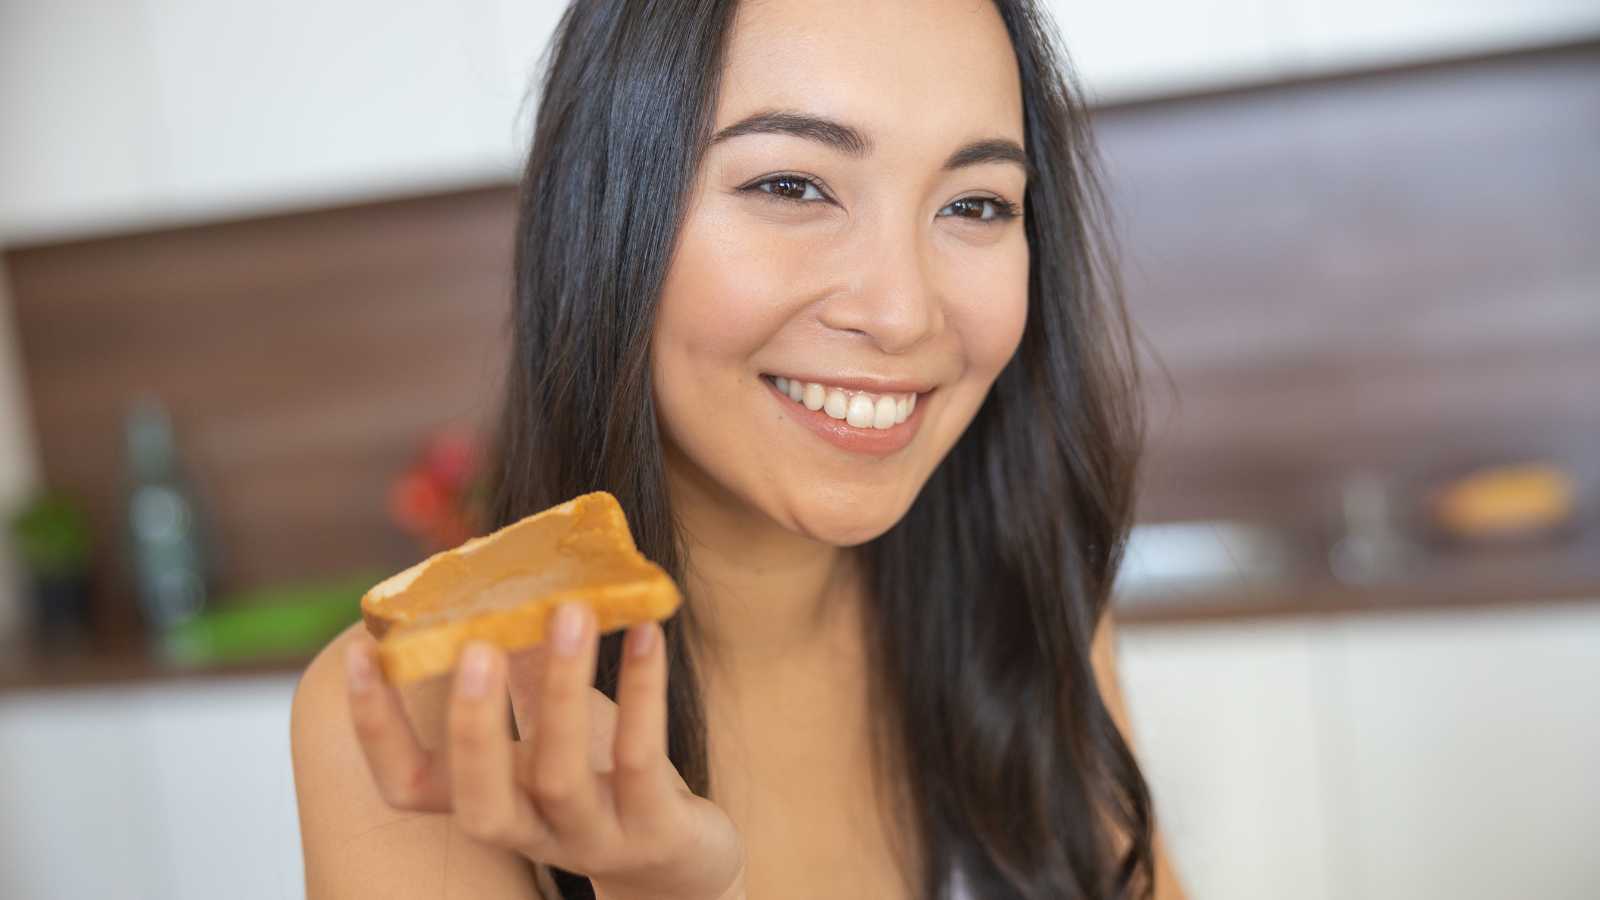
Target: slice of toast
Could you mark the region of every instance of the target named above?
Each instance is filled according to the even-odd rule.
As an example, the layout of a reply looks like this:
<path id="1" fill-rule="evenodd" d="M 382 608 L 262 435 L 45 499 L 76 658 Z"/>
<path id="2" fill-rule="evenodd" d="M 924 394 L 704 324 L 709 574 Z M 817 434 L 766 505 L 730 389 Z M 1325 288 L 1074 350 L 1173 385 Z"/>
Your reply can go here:
<path id="1" fill-rule="evenodd" d="M 360 601 L 368 631 L 379 639 L 379 658 L 385 674 L 393 683 L 402 684 L 452 671 L 466 642 L 480 638 L 512 651 L 542 642 L 550 615 L 564 600 L 586 601 L 595 612 L 601 633 L 674 614 L 682 598 L 669 574 L 638 552 L 621 506 L 613 495 L 604 491 L 585 494 L 434 555 L 372 587 Z"/>

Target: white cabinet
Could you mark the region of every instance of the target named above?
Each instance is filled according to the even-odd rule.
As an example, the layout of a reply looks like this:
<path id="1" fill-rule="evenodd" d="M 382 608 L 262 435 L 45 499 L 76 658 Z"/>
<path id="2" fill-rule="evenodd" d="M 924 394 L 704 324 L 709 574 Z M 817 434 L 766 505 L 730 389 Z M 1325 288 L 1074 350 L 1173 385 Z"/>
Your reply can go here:
<path id="1" fill-rule="evenodd" d="M 305 894 L 289 744 L 289 710 L 296 679 L 284 676 L 126 688 L 28 690 L 0 698 L 0 896 L 13 900 L 95 897 L 159 900 L 208 900 L 222 896 L 244 900 L 299 900 Z"/>
<path id="2" fill-rule="evenodd" d="M 336 3 L 263 3 L 240 0 L 151 0 L 146 31 L 152 49 L 161 193 L 174 209 L 204 214 L 215 208 L 269 208 L 410 187 L 421 189 L 514 172 L 515 95 L 492 40 L 495 32 L 487 2 L 350 0 Z"/>
<path id="3" fill-rule="evenodd" d="M 140 3 L 106 3 L 99 0 L 54 0 L 48 3 L 0 0 L 0 245 L 19 234 L 111 219 L 137 218 L 159 206 L 158 124 L 154 117 L 156 69 L 145 33 L 146 8 Z"/>
<path id="4" fill-rule="evenodd" d="M 303 871 L 289 738 L 289 716 L 295 678 L 276 677 L 157 688 L 146 691 L 143 704 L 150 800 L 144 815 L 164 824 L 171 898 L 237 897 L 282 900 L 304 897 Z"/>
<path id="5" fill-rule="evenodd" d="M 1119 666 L 1138 754 L 1157 804 L 1157 814 L 1175 864 L 1193 900 L 1344 900 L 1348 896 L 1330 892 L 1325 738 L 1321 735 L 1324 686 L 1318 682 L 1316 655 L 1320 636 L 1317 624 L 1296 622 L 1256 624 L 1235 622 L 1216 625 L 1122 626 Z"/>
<path id="6" fill-rule="evenodd" d="M 1325 714 L 1331 724 L 1335 785 L 1328 806 L 1341 896 L 1378 900 L 1501 900 L 1508 897 L 1538 897 L 1547 900 L 1591 900 L 1600 890 L 1600 859 L 1592 849 L 1600 821 L 1600 605 L 1588 604 L 1525 611 L 1362 618 L 1341 622 L 1328 634 L 1327 681 L 1340 686 Z"/>
<path id="7" fill-rule="evenodd" d="M 1082 78 L 1098 98 L 1111 100 L 1273 79 L 1575 40 L 1600 34 L 1600 4 L 1590 0 L 1193 0 L 1127 0 L 1118 4 L 1081 0 L 1046 0 Z"/>
<path id="8" fill-rule="evenodd" d="M 1413 0 L 1299 0 L 1281 7 L 1284 35 L 1300 67 L 1311 71 L 1397 63 L 1412 59 L 1490 51 L 1502 48 L 1579 40 L 1600 34 L 1600 4 L 1590 0 Z"/>
<path id="9" fill-rule="evenodd" d="M 1123 626 L 1122 675 L 1137 743 L 1175 860 L 1195 900 L 1296 897 L 1375 900 L 1499 900 L 1506 897 L 1589 900 L 1600 883 L 1600 863 L 1590 847 L 1600 823 L 1600 604 L 1534 605 L 1519 611 L 1452 611 L 1310 618 L 1274 624 Z"/>
<path id="10" fill-rule="evenodd" d="M 1122 626 L 1121 668 L 1136 742 L 1175 862 L 1194 900 L 1432 900 L 1501 900 L 1506 897 L 1587 900 L 1600 882 L 1600 863 L 1588 846 L 1600 828 L 1600 603 L 1535 606 L 1525 611 L 1405 613 L 1198 625 Z M 159 900 L 301 900 L 304 886 L 287 725 L 295 677 L 283 676 L 136 687 L 26 691 L 0 696 L 0 895 L 10 900 L 107 897 Z"/>
<path id="11" fill-rule="evenodd" d="M 59 897 L 124 897 L 133 900 L 157 900 L 170 894 L 169 852 L 164 831 L 148 812 L 156 805 L 142 718 L 134 691 L 35 691 L 0 699 L 0 881 L 0 895 L 18 900 L 44 900 Z"/>
<path id="12" fill-rule="evenodd" d="M 1106 100 L 1168 92 L 1206 84 L 1262 80 L 1282 75 L 1291 65 L 1291 48 L 1283 40 L 1282 21 L 1284 4 L 1275 0 L 1128 0 L 1112 3 L 1083 0 L 1049 0 L 1044 4 L 1055 18 L 1073 66 L 1095 98 Z"/>
<path id="13" fill-rule="evenodd" d="M 566 3 L 561 0 L 364 0 L 257 2 L 242 0 L 55 0 L 49 3 L 0 2 L 0 244 L 295 208 L 514 177 L 527 132 L 535 67 Z M 1112 99 L 1593 34 L 1600 30 L 1600 5 L 1588 0 L 1194 0 L 1130 0 L 1120 3 L 1044 0 L 1090 93 Z"/>
<path id="14" fill-rule="evenodd" d="M 142 0 L 113 4 L 71 0 L 52 4 L 0 2 L 0 243 L 42 240 L 104 230 L 252 214 L 515 178 L 525 133 L 518 120 L 533 67 L 564 5 L 552 0 L 430 0 L 399 4 L 372 0 L 260 3 L 237 0 Z"/>

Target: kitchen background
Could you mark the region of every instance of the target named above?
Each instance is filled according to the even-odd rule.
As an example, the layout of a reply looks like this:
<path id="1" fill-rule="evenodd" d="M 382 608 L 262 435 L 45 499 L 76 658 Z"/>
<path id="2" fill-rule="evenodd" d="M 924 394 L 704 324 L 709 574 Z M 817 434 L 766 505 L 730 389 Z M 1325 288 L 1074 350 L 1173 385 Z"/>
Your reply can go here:
<path id="1" fill-rule="evenodd" d="M 1126 688 L 1139 744 L 1177 866 L 1194 898 L 1589 898 L 1600 894 L 1600 689 L 1600 5 L 1590 0 L 1231 0 L 1052 3 L 1091 99 L 1122 243 L 1130 305 L 1148 357 L 1151 442 L 1137 528 L 1117 600 Z M 560 6 L 524 0 L 0 2 L 0 510 L 7 524 L 0 574 L 0 898 L 301 898 L 303 893 L 286 721 L 295 678 L 317 645 L 349 621 L 364 587 L 462 533 L 455 505 L 471 494 L 475 441 L 497 394 L 515 173 L 532 111 L 524 97 Z"/>

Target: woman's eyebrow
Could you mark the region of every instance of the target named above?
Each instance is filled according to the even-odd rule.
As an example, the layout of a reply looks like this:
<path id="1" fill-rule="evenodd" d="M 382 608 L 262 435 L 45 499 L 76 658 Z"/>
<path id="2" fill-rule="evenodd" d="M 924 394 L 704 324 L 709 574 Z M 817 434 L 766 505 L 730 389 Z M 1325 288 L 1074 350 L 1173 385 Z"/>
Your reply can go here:
<path id="1" fill-rule="evenodd" d="M 713 145 L 746 134 L 784 134 L 818 142 L 850 157 L 861 158 L 871 155 L 873 148 L 872 141 L 858 129 L 832 119 L 788 110 L 766 110 L 751 115 L 719 130 L 709 142 Z M 1034 173 L 1022 146 L 1009 138 L 988 138 L 972 142 L 958 149 L 947 158 L 941 169 L 950 170 L 991 162 L 1007 162 L 1021 167 L 1031 180 Z"/>

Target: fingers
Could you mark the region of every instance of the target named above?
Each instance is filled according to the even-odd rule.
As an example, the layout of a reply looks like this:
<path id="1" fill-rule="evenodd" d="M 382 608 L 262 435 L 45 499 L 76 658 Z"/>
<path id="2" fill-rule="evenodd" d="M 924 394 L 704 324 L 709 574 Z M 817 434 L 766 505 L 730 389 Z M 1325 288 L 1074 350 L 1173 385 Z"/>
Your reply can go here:
<path id="1" fill-rule="evenodd" d="M 624 642 L 624 659 L 616 691 L 620 709 L 615 743 L 613 780 L 620 823 L 624 831 L 649 833 L 662 827 L 674 796 L 674 781 L 667 758 L 666 659 L 660 625 L 650 622 L 630 627 Z"/>
<path id="2" fill-rule="evenodd" d="M 517 738 L 532 746 L 535 740 L 536 718 L 534 714 L 542 688 L 547 646 L 542 643 L 511 652 L 507 657 L 508 686 L 517 728 Z M 601 691 L 591 688 L 589 693 L 590 709 L 590 766 L 595 772 L 608 773 L 612 770 L 612 752 L 616 718 L 616 705 Z"/>
<path id="3" fill-rule="evenodd" d="M 596 666 L 597 637 L 593 615 L 586 604 L 570 602 L 559 607 L 552 616 L 547 639 L 546 671 L 534 715 L 537 738 L 530 785 L 537 811 L 564 845 L 588 846 L 610 837 L 606 832 L 616 827 L 608 805 L 602 807 L 599 778 L 589 761 L 590 725 L 590 695 Z"/>
<path id="4" fill-rule="evenodd" d="M 508 687 L 519 740 L 530 741 L 534 738 L 535 723 L 533 714 L 541 690 L 546 648 L 543 643 L 511 652 L 507 657 Z"/>
<path id="5" fill-rule="evenodd" d="M 449 789 L 432 754 L 422 747 L 405 712 L 398 691 L 384 678 L 375 655 L 375 641 L 363 635 L 346 646 L 345 659 L 350 714 L 359 742 L 380 794 L 386 803 L 400 809 L 443 813 L 450 809 Z"/>
<path id="6" fill-rule="evenodd" d="M 504 653 L 489 643 L 476 642 L 465 648 L 455 681 L 455 693 L 450 705 L 448 762 L 452 802 L 459 826 L 470 836 L 492 844 L 534 852 L 550 839 L 549 831 L 539 819 L 525 793 L 518 788 L 515 776 L 516 760 L 507 717 L 506 662 Z"/>

